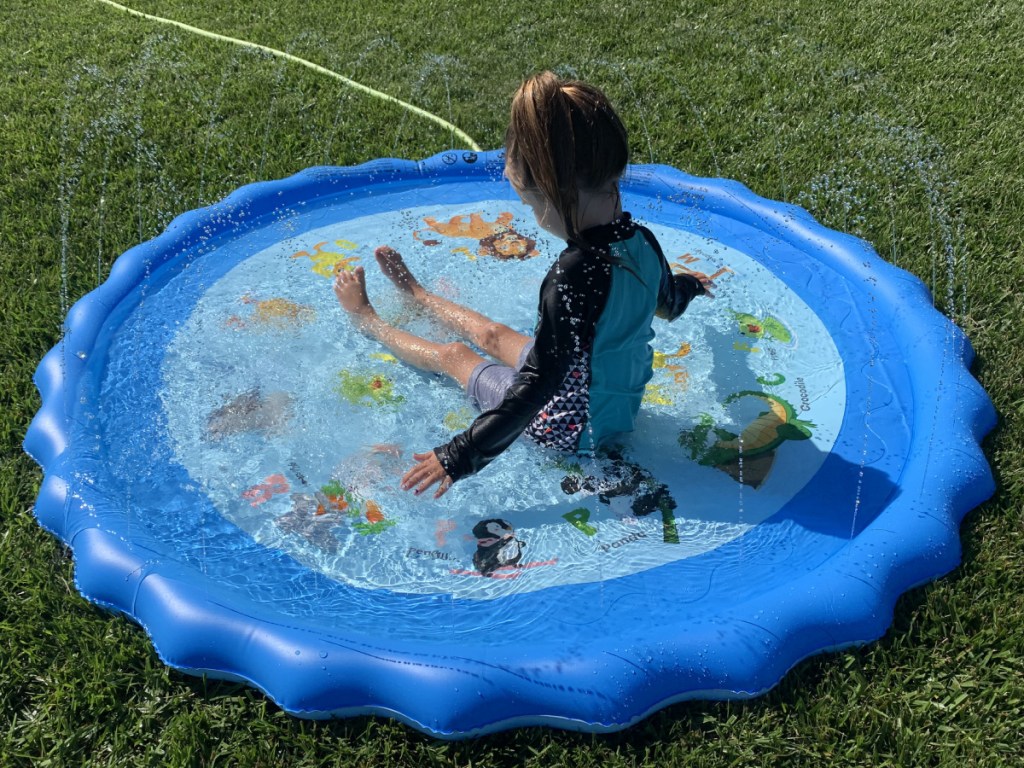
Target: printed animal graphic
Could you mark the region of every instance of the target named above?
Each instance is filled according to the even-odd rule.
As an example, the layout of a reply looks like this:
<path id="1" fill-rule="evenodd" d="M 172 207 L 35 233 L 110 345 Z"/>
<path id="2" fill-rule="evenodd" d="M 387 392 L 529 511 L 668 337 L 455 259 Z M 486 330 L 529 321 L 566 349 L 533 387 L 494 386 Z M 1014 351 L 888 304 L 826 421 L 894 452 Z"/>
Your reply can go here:
<path id="1" fill-rule="evenodd" d="M 405 398 L 394 391 L 394 383 L 392 379 L 382 374 L 376 373 L 359 373 L 346 370 L 338 372 L 338 383 L 335 388 L 335 392 L 342 398 L 353 405 L 368 406 L 390 406 L 395 407 L 404 402 Z"/>
<path id="2" fill-rule="evenodd" d="M 324 249 L 329 245 L 329 240 L 314 244 L 312 253 L 305 250 L 294 253 L 290 258 L 308 258 L 314 263 L 311 268 L 313 272 L 324 277 L 331 278 L 339 270 L 352 271 L 359 260 L 358 256 Z M 336 240 L 333 245 L 344 250 L 351 250 L 358 247 L 355 243 L 345 240 Z"/>
<path id="3" fill-rule="evenodd" d="M 654 350 L 653 355 L 652 370 L 665 372 L 659 376 L 671 375 L 672 379 L 671 387 L 667 382 L 651 383 L 647 384 L 643 402 L 649 405 L 672 405 L 675 401 L 673 394 L 685 392 L 689 385 L 689 374 L 685 367 L 677 362 L 669 361 L 680 361 L 691 353 L 691 347 L 690 343 L 682 342 L 676 352 L 671 353 Z"/>
<path id="4" fill-rule="evenodd" d="M 248 295 L 241 297 L 241 302 L 251 306 L 252 310 L 246 318 L 236 315 L 231 315 L 227 320 L 227 325 L 237 328 L 244 328 L 250 326 L 260 326 L 281 329 L 300 326 L 315 319 L 315 310 L 310 306 L 296 303 L 286 299 L 278 297 L 261 300 L 255 299 Z"/>
<path id="5" fill-rule="evenodd" d="M 206 432 L 209 440 L 218 441 L 230 435 L 246 432 L 262 432 L 266 434 L 276 434 L 283 430 L 291 416 L 292 397 L 287 393 L 282 391 L 271 392 L 264 397 L 257 387 L 230 399 L 227 403 L 211 412 L 208 417 Z"/>
<path id="6" fill-rule="evenodd" d="M 667 362 L 670 360 L 680 360 L 690 354 L 692 350 L 691 345 L 686 342 L 682 342 L 676 352 L 670 353 L 662 352 L 654 350 L 653 355 L 652 368 L 656 370 L 666 368 L 672 371 L 676 370 L 675 364 Z"/>
<path id="7" fill-rule="evenodd" d="M 467 408 L 461 408 L 456 411 L 448 412 L 443 418 L 442 422 L 447 429 L 454 431 L 461 431 L 468 428 L 473 419 L 473 413 Z"/>
<path id="8" fill-rule="evenodd" d="M 348 505 L 344 499 L 331 498 L 321 490 L 312 494 L 306 493 L 292 493 L 292 509 L 284 515 L 276 519 L 275 523 L 282 531 L 299 535 L 316 548 L 330 554 L 336 554 L 339 543 L 332 530 L 339 525 L 340 519 L 336 513 L 344 511 Z"/>
<path id="9" fill-rule="evenodd" d="M 667 391 L 665 386 L 652 383 L 648 383 L 645 388 L 645 392 L 641 401 L 646 405 L 657 405 L 668 406 L 673 405 L 675 401 Z"/>
<path id="10" fill-rule="evenodd" d="M 757 391 L 742 391 L 729 396 L 722 402 L 725 406 L 745 398 L 753 398 L 763 401 L 769 409 L 761 412 L 738 434 L 716 426 L 711 416 L 705 413 L 695 428 L 681 432 L 678 439 L 680 445 L 690 451 L 690 458 L 705 466 L 711 466 L 723 471 L 744 484 L 757 488 L 764 482 L 773 463 L 776 449 L 785 442 L 805 440 L 811 437 L 816 424 L 798 418 L 792 405 L 779 396 Z M 712 434 L 716 440 L 708 444 Z"/>
<path id="11" fill-rule="evenodd" d="M 374 500 L 360 498 L 355 492 L 334 479 L 313 493 L 292 493 L 292 509 L 274 522 L 283 531 L 301 536 L 317 548 L 331 554 L 337 553 L 338 541 L 333 531 L 345 522 L 351 522 L 354 529 L 362 535 L 378 534 L 395 525 L 395 521 L 386 519 L 380 507 Z"/>
<path id="12" fill-rule="evenodd" d="M 754 315 L 732 311 L 732 313 L 738 325 L 738 329 L 741 334 L 749 338 L 761 339 L 765 337 L 787 344 L 791 342 L 793 338 L 792 333 L 781 321 L 769 315 L 760 320 Z"/>
<path id="13" fill-rule="evenodd" d="M 431 217 L 424 217 L 423 221 L 427 224 L 428 230 L 448 238 L 464 238 L 478 241 L 477 256 L 484 257 L 490 256 L 502 260 L 516 259 L 521 260 L 537 256 L 536 241 L 518 233 L 511 225 L 514 217 L 510 212 L 500 213 L 494 222 L 485 221 L 480 213 L 475 212 L 468 215 L 456 215 L 446 222 L 441 222 Z M 440 241 L 433 239 L 425 239 L 420 235 L 424 230 L 414 232 L 414 237 L 427 245 L 437 245 Z"/>
<path id="14" fill-rule="evenodd" d="M 249 488 L 242 493 L 242 498 L 250 501 L 251 506 L 255 507 L 265 503 L 276 495 L 287 493 L 290 491 L 290 487 L 285 476 L 276 473 L 267 477 L 261 482 Z"/>
<path id="15" fill-rule="evenodd" d="M 482 576 L 490 576 L 496 569 L 519 565 L 522 558 L 522 552 L 525 542 L 515 538 L 513 527 L 507 521 L 500 519 L 488 519 L 477 522 L 473 529 L 473 534 L 477 541 L 477 549 L 473 556 L 473 564 Z"/>

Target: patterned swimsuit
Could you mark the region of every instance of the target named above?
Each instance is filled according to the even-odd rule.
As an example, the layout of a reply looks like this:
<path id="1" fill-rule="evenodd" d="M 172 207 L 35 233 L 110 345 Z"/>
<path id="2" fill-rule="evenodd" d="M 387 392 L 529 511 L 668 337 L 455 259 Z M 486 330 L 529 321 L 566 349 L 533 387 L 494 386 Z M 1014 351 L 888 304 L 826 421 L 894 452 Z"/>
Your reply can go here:
<path id="1" fill-rule="evenodd" d="M 625 213 L 613 222 L 581 232 L 580 242 L 570 241 L 548 272 L 541 286 L 535 343 L 500 404 L 480 414 L 468 429 L 433 451 L 453 481 L 481 470 L 523 433 L 542 445 L 564 451 L 591 451 L 608 435 L 630 431 L 651 373 L 651 320 L 655 314 L 670 321 L 682 313 L 692 298 L 703 293 L 702 284 L 690 275 L 673 275 L 654 236 Z"/>

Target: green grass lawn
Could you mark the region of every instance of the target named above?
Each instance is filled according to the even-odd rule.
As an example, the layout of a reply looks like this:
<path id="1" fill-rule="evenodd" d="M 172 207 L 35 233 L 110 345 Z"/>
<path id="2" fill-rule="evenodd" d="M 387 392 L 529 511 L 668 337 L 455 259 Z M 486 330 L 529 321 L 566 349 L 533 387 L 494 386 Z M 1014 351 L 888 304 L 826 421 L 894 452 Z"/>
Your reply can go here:
<path id="1" fill-rule="evenodd" d="M 596 82 L 614 98 L 630 128 L 635 162 L 664 162 L 700 175 L 734 177 L 762 195 L 803 205 L 825 224 L 864 237 L 886 258 L 922 277 L 943 309 L 966 330 L 979 356 L 974 369 L 1002 417 L 985 446 L 999 486 L 996 496 L 969 516 L 962 530 L 965 562 L 954 574 L 902 597 L 891 630 L 879 643 L 805 661 L 767 695 L 750 702 L 676 704 L 619 735 L 593 736 L 530 728 L 456 744 L 437 742 L 390 721 L 364 718 L 318 724 L 289 717 L 252 689 L 186 677 L 161 665 L 142 629 L 85 602 L 75 590 L 69 552 L 36 525 L 31 510 L 42 474 L 20 446 L 39 401 L 30 375 L 57 338 L 65 309 L 104 279 L 116 255 L 159 232 L 175 215 L 221 198 L 243 183 L 286 176 L 316 164 L 353 164 L 383 156 L 422 158 L 454 145 L 452 131 L 295 64 L 134 17 L 93 0 L 4 0 L 0 13 L 0 393 L 0 765 L 530 765 L 535 766 L 732 765 L 1019 766 L 1024 746 L 1024 367 L 1019 322 L 1024 315 L 1024 148 L 1024 13 L 1016 0 L 872 0 L 838 5 L 824 0 L 645 3 L 406 0 L 384 4 L 335 0 L 126 0 L 133 8 L 292 53 L 437 114 L 487 148 L 501 145 L 508 101 L 521 77 L 543 67 Z"/>

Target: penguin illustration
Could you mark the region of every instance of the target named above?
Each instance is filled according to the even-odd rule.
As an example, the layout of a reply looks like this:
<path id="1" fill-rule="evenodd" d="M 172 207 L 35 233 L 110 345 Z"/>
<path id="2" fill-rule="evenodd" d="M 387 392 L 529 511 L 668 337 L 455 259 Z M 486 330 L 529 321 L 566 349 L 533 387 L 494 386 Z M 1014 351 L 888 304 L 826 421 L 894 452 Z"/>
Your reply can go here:
<path id="1" fill-rule="evenodd" d="M 488 576 L 499 568 L 518 565 L 522 557 L 522 549 L 526 543 L 515 538 L 512 526 L 506 521 L 499 519 L 489 519 L 478 522 L 473 529 L 473 534 L 477 541 L 477 549 L 473 556 L 473 564 L 482 576 Z"/>

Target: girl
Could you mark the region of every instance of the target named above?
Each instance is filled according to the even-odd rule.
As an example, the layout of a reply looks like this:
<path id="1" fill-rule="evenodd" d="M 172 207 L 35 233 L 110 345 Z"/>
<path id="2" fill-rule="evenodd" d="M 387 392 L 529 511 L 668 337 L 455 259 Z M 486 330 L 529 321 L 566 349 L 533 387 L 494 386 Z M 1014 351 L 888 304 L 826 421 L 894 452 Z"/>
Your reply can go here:
<path id="1" fill-rule="evenodd" d="M 359 329 L 382 342 L 401 360 L 427 371 L 446 373 L 463 387 L 481 413 L 467 430 L 430 452 L 413 454 L 416 464 L 402 477 L 401 487 L 419 494 L 438 484 L 437 499 L 456 481 L 483 468 L 524 432 L 542 445 L 566 451 L 591 452 L 611 435 L 632 430 L 646 385 L 652 374 L 652 316 L 674 320 L 696 295 L 711 295 L 712 280 L 698 273 L 673 275 L 654 236 L 622 211 L 618 182 L 629 158 L 625 128 L 603 93 L 591 86 L 544 72 L 525 81 L 514 95 L 506 138 L 506 176 L 543 229 L 568 242 L 542 283 L 535 337 L 527 337 L 474 311 L 427 291 L 416 281 L 397 252 L 383 245 L 374 253 L 380 267 L 395 285 L 493 360 L 486 359 L 461 342 L 439 345 L 384 323 L 367 300 L 363 268 L 337 274 L 333 290 Z"/>

